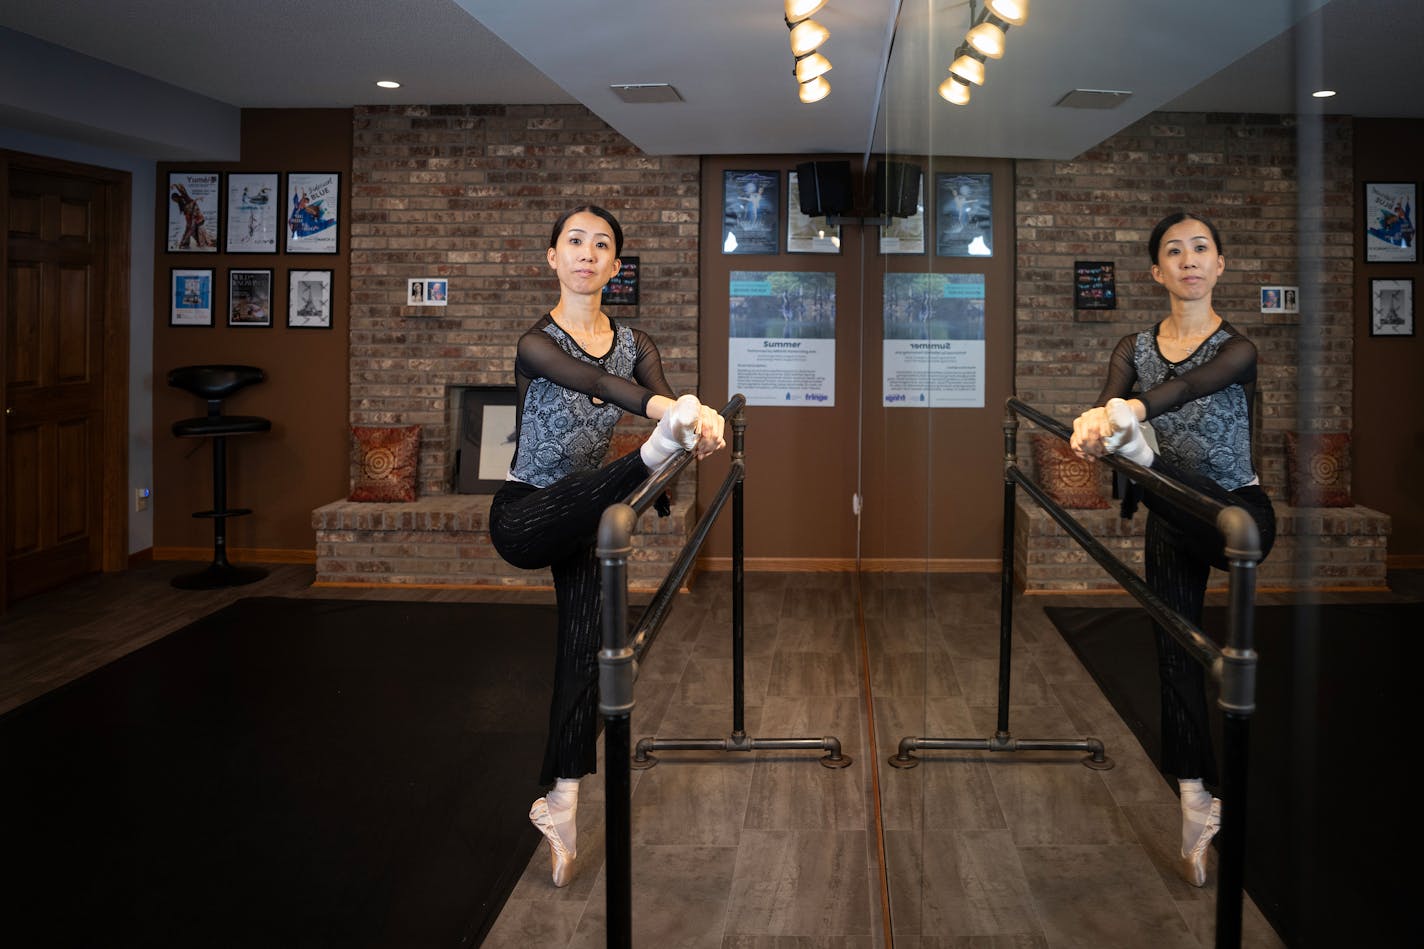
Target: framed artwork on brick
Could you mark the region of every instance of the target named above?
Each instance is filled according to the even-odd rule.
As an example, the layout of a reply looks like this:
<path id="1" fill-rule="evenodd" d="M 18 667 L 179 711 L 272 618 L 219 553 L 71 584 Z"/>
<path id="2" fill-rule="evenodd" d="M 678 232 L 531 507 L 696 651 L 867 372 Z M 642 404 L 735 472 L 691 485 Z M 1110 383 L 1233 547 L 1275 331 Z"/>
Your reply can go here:
<path id="1" fill-rule="evenodd" d="M 1411 337 L 1415 335 L 1412 297 L 1413 279 L 1371 279 L 1371 312 L 1370 335 L 1374 337 Z"/>
<path id="2" fill-rule="evenodd" d="M 1111 261 L 1074 261 L 1074 305 L 1077 310 L 1108 310 L 1116 308 L 1115 272 L 1115 263 Z"/>
<path id="3" fill-rule="evenodd" d="M 614 275 L 604 287 L 601 294 L 601 306 L 615 305 L 636 306 L 638 301 L 640 259 L 636 256 L 620 257 L 620 272 Z M 625 313 L 624 318 L 637 315 Z"/>
<path id="4" fill-rule="evenodd" d="M 226 253 L 260 253 L 273 254 L 278 253 L 280 193 L 278 173 L 229 173 L 227 177 L 227 212 L 225 216 L 226 234 L 224 249 Z"/>
<path id="5" fill-rule="evenodd" d="M 335 172 L 325 173 L 294 173 L 287 174 L 286 199 L 286 253 L 333 254 L 339 253 L 340 207 L 340 174 Z"/>
<path id="6" fill-rule="evenodd" d="M 241 269 L 236 268 L 228 270 L 229 299 L 228 314 L 228 325 L 234 327 L 270 327 L 272 323 L 273 281 L 273 270 L 264 268 L 254 269 Z"/>
<path id="7" fill-rule="evenodd" d="M 1364 185 L 1364 238 L 1367 262 L 1417 262 L 1416 230 L 1413 219 L 1417 193 L 1414 183 L 1370 183 Z"/>
<path id="8" fill-rule="evenodd" d="M 936 178 L 935 203 L 936 213 L 936 255 L 946 257 L 990 257 L 993 253 L 992 202 L 992 174 L 937 173 Z"/>
<path id="9" fill-rule="evenodd" d="M 289 270 L 287 305 L 287 327 L 292 328 L 330 329 L 332 325 L 333 270 Z"/>
<path id="10" fill-rule="evenodd" d="M 170 272 L 170 316 L 169 325 L 175 327 L 213 327 L 213 312 L 212 301 L 214 269 L 172 268 Z"/>
<path id="11" fill-rule="evenodd" d="M 217 172 L 169 172 L 168 177 L 168 203 L 166 251 L 176 253 L 216 253 L 221 201 L 220 183 L 221 175 Z"/>
<path id="12" fill-rule="evenodd" d="M 458 430 L 454 433 L 457 448 L 455 477 L 457 494 L 494 494 L 505 482 L 506 476 L 513 462 L 516 434 L 516 412 L 517 390 L 513 387 L 481 387 L 467 387 L 461 391 L 458 415 Z"/>

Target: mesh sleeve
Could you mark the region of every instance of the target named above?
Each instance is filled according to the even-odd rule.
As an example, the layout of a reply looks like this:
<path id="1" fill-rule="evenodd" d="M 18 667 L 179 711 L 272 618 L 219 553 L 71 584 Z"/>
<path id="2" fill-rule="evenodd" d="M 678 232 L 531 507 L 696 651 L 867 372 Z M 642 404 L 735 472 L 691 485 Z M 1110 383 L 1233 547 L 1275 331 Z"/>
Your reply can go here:
<path id="1" fill-rule="evenodd" d="M 597 365 L 578 359 L 564 351 L 547 333 L 532 329 L 519 339 L 516 358 L 516 376 L 528 379 L 543 377 L 563 387 L 618 406 L 626 411 L 646 417 L 646 404 L 657 391 L 643 382 L 660 382 L 666 388 L 656 348 L 651 347 L 651 357 L 645 357 L 640 349 L 635 371 L 635 382 L 608 373 Z M 637 375 L 644 366 L 645 359 L 652 362 L 647 377 Z"/>
<path id="2" fill-rule="evenodd" d="M 1134 356 L 1135 334 L 1129 334 L 1121 339 L 1112 352 L 1109 362 L 1107 378 L 1094 405 L 1101 406 L 1113 398 L 1128 398 L 1137 383 L 1137 372 Z"/>
<path id="3" fill-rule="evenodd" d="M 651 393 L 675 399 L 675 394 L 665 377 L 659 351 L 650 335 L 640 330 L 633 330 L 636 349 L 636 358 L 634 370 L 634 379 Z"/>
<path id="4" fill-rule="evenodd" d="M 1224 343 L 1213 357 L 1202 364 L 1162 383 L 1139 396 L 1146 407 L 1149 419 L 1173 410 L 1196 399 L 1215 393 L 1235 384 L 1250 388 L 1256 380 L 1257 351 L 1253 343 L 1241 335 L 1234 335 Z"/>

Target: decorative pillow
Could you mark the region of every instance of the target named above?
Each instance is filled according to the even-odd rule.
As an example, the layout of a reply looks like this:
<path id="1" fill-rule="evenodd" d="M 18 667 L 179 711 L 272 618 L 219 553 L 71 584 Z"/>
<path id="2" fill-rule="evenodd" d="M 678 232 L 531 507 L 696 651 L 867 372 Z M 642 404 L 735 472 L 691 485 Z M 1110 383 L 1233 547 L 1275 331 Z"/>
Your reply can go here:
<path id="1" fill-rule="evenodd" d="M 1104 467 L 1093 461 L 1079 458 L 1061 438 L 1041 433 L 1034 433 L 1031 442 L 1037 480 L 1051 499 L 1067 509 L 1103 509 L 1112 506 L 1103 494 L 1102 485 Z"/>
<path id="2" fill-rule="evenodd" d="M 1302 435 L 1289 431 L 1285 435 L 1288 504 L 1294 507 L 1347 507 L 1353 504 L 1349 482 L 1351 466 L 1350 433 L 1328 433 L 1312 435 Z"/>
<path id="3" fill-rule="evenodd" d="M 356 472 L 349 501 L 415 501 L 420 441 L 420 427 L 416 425 L 399 427 L 379 427 L 351 426 L 355 447 Z"/>

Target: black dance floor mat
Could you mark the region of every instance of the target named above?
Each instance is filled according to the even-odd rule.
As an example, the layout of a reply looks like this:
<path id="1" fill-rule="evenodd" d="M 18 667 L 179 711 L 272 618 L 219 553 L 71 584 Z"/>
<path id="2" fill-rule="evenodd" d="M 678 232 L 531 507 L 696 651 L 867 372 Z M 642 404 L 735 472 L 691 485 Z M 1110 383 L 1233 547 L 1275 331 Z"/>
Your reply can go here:
<path id="1" fill-rule="evenodd" d="M 1410 881 L 1416 880 L 1418 792 L 1412 785 L 1420 702 L 1415 691 L 1424 658 L 1424 603 L 1318 606 L 1308 611 L 1286 606 L 1259 607 L 1256 612 L 1256 649 L 1259 656 L 1255 711 L 1250 728 L 1245 889 L 1291 947 L 1387 946 L 1411 944 L 1418 933 Z M 1049 608 L 1045 611 L 1155 762 L 1160 748 L 1160 698 L 1151 621 L 1141 609 Z M 1219 642 L 1225 642 L 1226 610 L 1208 607 L 1202 629 Z M 1214 688 L 1208 686 L 1218 754 L 1222 751 Z"/>
<path id="2" fill-rule="evenodd" d="M 540 841 L 526 814 L 536 796 L 552 680 L 555 613 L 553 606 L 340 601 L 253 597 L 244 599 L 0 717 L 0 880 L 0 941 L 10 946 L 281 947 L 429 947 L 478 945 Z"/>

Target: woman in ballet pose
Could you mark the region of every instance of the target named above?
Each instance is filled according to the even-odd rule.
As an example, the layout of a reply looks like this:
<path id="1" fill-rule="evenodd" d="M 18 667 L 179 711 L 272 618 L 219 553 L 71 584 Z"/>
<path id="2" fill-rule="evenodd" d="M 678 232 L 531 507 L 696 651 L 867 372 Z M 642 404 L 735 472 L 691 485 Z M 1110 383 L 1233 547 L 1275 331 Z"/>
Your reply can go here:
<path id="1" fill-rule="evenodd" d="M 1070 445 L 1084 458 L 1117 453 L 1227 503 L 1247 509 L 1258 525 L 1263 559 L 1275 540 L 1275 518 L 1271 501 L 1261 487 L 1252 463 L 1251 417 L 1258 356 L 1254 345 L 1213 309 L 1213 290 L 1226 265 L 1218 228 L 1201 216 L 1179 211 L 1157 223 L 1148 244 L 1152 276 L 1168 292 L 1170 312 L 1152 327 L 1122 338 L 1110 356 L 1107 380 L 1094 406 L 1076 419 Z M 1182 815 L 1179 873 L 1193 886 L 1205 885 L 1207 848 L 1219 828 L 1221 803 L 1209 790 L 1218 780 L 1207 714 L 1203 667 L 1171 636 L 1159 627 L 1156 632 L 1161 688 L 1162 772 L 1177 777 Z M 1147 489 L 1143 499 L 1149 510 L 1145 539 L 1145 570 L 1148 587 L 1171 608 L 1199 627 L 1210 568 L 1227 569 L 1220 534 L 1213 528 Z"/>
<path id="2" fill-rule="evenodd" d="M 550 843 L 553 884 L 568 885 L 576 856 L 576 810 L 580 777 L 595 770 L 597 721 L 597 652 L 600 646 L 600 585 L 594 538 L 604 508 L 627 497 L 655 469 L 682 448 L 703 457 L 724 446 L 722 417 L 690 394 L 677 398 L 665 379 L 658 350 L 647 333 L 614 322 L 600 308 L 602 287 L 620 270 L 623 233 L 613 214 L 597 206 L 584 205 L 564 213 L 553 226 L 546 259 L 561 284 L 559 302 L 518 340 L 515 368 L 517 394 L 517 443 L 508 478 L 491 503 L 489 523 L 492 542 L 505 561 L 524 569 L 552 568 L 558 611 L 555 681 L 541 783 L 550 790 L 531 805 L 530 819 Z M 615 424 L 625 411 L 658 421 L 642 448 L 600 468 Z"/>

